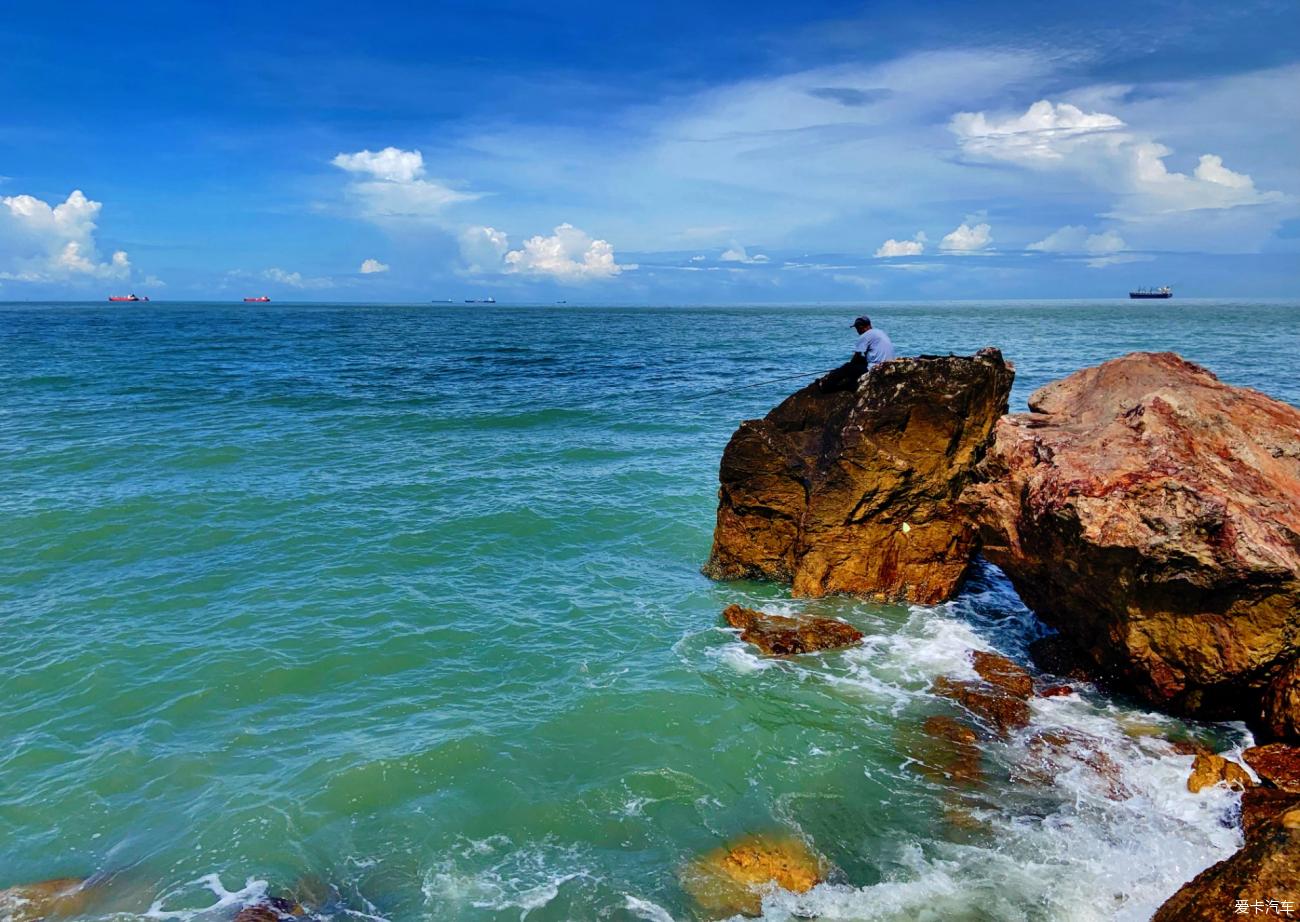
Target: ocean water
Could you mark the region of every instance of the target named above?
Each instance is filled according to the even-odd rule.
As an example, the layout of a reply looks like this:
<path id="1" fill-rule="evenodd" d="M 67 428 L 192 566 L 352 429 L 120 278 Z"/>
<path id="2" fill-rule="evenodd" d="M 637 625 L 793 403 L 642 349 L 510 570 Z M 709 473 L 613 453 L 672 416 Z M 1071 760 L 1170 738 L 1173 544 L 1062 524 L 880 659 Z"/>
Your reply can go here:
<path id="1" fill-rule="evenodd" d="M 1190 734 L 1228 748 L 1249 743 L 1244 727 L 1187 725 L 1094 693 L 1034 701 L 1031 728 L 983 747 L 983 780 L 959 787 L 927 771 L 918 726 L 928 715 L 957 713 L 926 690 L 938 674 L 968 675 L 967 650 L 994 648 L 1025 662 L 1024 644 L 1043 631 L 996 571 L 985 567 L 956 601 L 935 608 L 879 605 L 841 598 L 795 603 L 780 585 L 712 583 L 698 573 L 712 534 L 718 456 L 738 421 L 761 414 L 803 380 L 751 385 L 837 364 L 851 346 L 853 306 L 641 308 L 157 304 L 0 306 L 0 885 L 100 874 L 88 918 L 221 920 L 258 895 L 295 890 L 320 917 L 401 920 L 691 920 L 698 916 L 678 877 L 684 863 L 740 834 L 781 831 L 802 837 L 835 867 L 832 879 L 804 896 L 773 890 L 764 899 L 765 919 L 1144 920 L 1183 881 L 1237 847 L 1233 794 L 1185 792 L 1189 763 L 1165 739 Z M 1014 406 L 1045 381 L 1133 349 L 1174 349 L 1236 383 L 1300 404 L 1300 303 L 1175 302 L 897 303 L 870 309 L 902 354 L 962 352 L 997 344 L 1017 366 Z M 862 648 L 790 661 L 760 659 L 718 621 L 730 602 L 842 616 L 868 633 Z M 1069 726 L 1103 740 L 1118 779 L 1099 776 L 1081 752 L 1046 779 L 1017 776 L 1030 733 Z"/>

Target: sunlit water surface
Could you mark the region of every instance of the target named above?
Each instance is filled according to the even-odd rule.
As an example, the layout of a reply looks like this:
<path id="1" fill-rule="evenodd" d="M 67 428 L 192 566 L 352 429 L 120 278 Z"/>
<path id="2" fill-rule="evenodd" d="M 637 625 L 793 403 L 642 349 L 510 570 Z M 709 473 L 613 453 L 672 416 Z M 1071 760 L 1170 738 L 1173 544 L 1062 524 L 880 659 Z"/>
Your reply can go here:
<path id="1" fill-rule="evenodd" d="M 708 393 L 828 367 L 847 353 L 855 307 L 632 308 L 155 304 L 145 305 L 0 305 L 0 886 L 67 875 L 115 874 L 93 916 L 219 920 L 267 890 L 310 889 L 323 915 L 393 919 L 694 919 L 678 875 L 683 863 L 738 834 L 778 830 L 801 835 L 836 867 L 832 881 L 803 896 L 773 891 L 764 903 L 767 919 L 1142 920 L 1184 880 L 1237 847 L 1232 794 L 1185 792 L 1189 761 L 1160 738 L 1191 731 L 1230 747 L 1247 740 L 1241 727 L 1192 727 L 1091 694 L 1035 701 L 1031 728 L 986 748 L 983 784 L 949 787 L 914 762 L 920 720 L 954 710 L 926 691 L 938 674 L 969 675 L 968 649 L 997 649 L 1025 662 L 1024 645 L 1042 630 L 995 571 L 983 570 L 957 601 L 931 609 L 833 599 L 795 605 L 779 585 L 711 583 L 699 574 L 713 526 L 718 455 L 739 420 L 762 414 L 800 380 Z M 1172 301 L 886 304 L 871 311 L 902 354 L 964 352 L 995 343 L 1017 366 L 1014 408 L 1047 380 L 1134 349 L 1174 349 L 1236 383 L 1300 404 L 1300 305 Z M 761 660 L 718 622 L 730 602 L 843 616 L 869 635 L 862 648 L 792 661 Z M 1102 738 L 1122 772 L 1122 799 L 1082 761 L 1038 785 L 1010 779 L 1030 733 L 1068 725 Z"/>

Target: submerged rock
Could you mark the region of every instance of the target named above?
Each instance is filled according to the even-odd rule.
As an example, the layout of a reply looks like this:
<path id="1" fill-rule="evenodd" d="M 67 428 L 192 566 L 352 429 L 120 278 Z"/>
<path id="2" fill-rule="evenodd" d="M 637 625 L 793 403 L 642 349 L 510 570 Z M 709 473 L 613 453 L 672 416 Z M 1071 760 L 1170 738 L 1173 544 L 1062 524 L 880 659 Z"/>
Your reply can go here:
<path id="1" fill-rule="evenodd" d="M 1071 762 L 1087 766 L 1104 785 L 1106 798 L 1118 801 L 1133 796 L 1122 780 L 1122 768 L 1105 750 L 1108 744 L 1102 739 L 1083 732 L 1067 728 L 1041 730 L 1033 734 L 1026 743 L 1026 758 L 1012 771 L 1012 777 L 1019 782 L 1029 781 L 1039 784 L 1051 784 L 1057 776 L 1069 769 Z"/>
<path id="2" fill-rule="evenodd" d="M 828 869 L 826 863 L 801 840 L 792 836 L 752 836 L 716 850 L 691 863 L 682 872 L 682 885 L 703 911 L 715 919 L 735 915 L 758 916 L 761 912 L 762 893 L 774 886 L 796 893 L 804 893 L 824 880 Z"/>
<path id="3" fill-rule="evenodd" d="M 1221 783 L 1233 790 L 1243 791 L 1254 786 L 1254 781 L 1243 767 L 1219 755 L 1210 753 L 1197 753 L 1193 762 L 1192 770 L 1187 782 L 1187 789 L 1192 793 L 1198 793 L 1205 788 Z"/>
<path id="4" fill-rule="evenodd" d="M 838 592 L 930 604 L 951 597 L 969 565 L 975 530 L 954 504 L 987 446 L 995 421 L 1005 412 L 1014 371 L 994 348 L 969 356 L 903 358 L 884 363 L 862 378 L 854 392 L 825 391 L 820 380 L 796 392 L 759 420 L 744 421 L 728 443 L 721 460 L 719 502 L 712 552 L 703 572 L 719 579 L 762 578 L 792 582 L 795 596 L 818 596 Z"/>
<path id="5" fill-rule="evenodd" d="M 1300 659 L 1297 659 L 1279 673 L 1268 686 L 1263 696 L 1261 719 L 1264 730 L 1274 738 L 1300 743 Z"/>
<path id="6" fill-rule="evenodd" d="M 1153 916 L 1153 922 L 1217 922 L 1235 917 L 1240 901 L 1245 901 L 1250 912 L 1261 915 L 1271 903 L 1274 915 L 1280 915 L 1279 906 L 1286 902 L 1293 911 L 1300 906 L 1300 811 L 1293 810 L 1273 820 L 1233 856 L 1210 867 L 1179 889 Z M 1260 908 L 1258 913 L 1253 908 L 1257 903 Z"/>
<path id="7" fill-rule="evenodd" d="M 1241 802 L 1241 824 L 1245 837 L 1248 842 L 1257 838 L 1277 819 L 1283 814 L 1296 809 L 1300 809 L 1300 794 L 1283 791 L 1267 787 L 1253 787 L 1244 792 Z"/>
<path id="8" fill-rule="evenodd" d="M 763 613 L 737 605 L 731 605 L 721 614 L 732 627 L 741 629 L 741 640 L 756 645 L 768 655 L 792 655 L 846 647 L 859 643 L 864 635 L 849 624 L 834 619 L 803 616 L 795 618 Z"/>
<path id="9" fill-rule="evenodd" d="M 1113 674 L 1157 706 L 1198 716 L 1256 718 L 1262 690 L 1300 651 L 1300 410 L 1251 390 L 1224 385 L 1211 373 L 1170 353 L 1136 353 L 1081 371 L 1041 389 L 1029 398 L 1030 413 L 1002 418 L 974 485 L 963 494 L 963 505 L 979 522 L 984 556 L 1003 569 L 1027 604 L 1085 654 L 1094 673 Z"/>
<path id="10" fill-rule="evenodd" d="M 1018 698 L 1028 698 L 1033 692 L 1033 681 L 1030 673 L 1006 657 L 999 654 L 983 651 L 972 651 L 971 658 L 973 669 L 987 682 Z"/>
<path id="11" fill-rule="evenodd" d="M 242 908 L 235 917 L 233 922 L 279 922 L 279 920 L 290 919 L 303 915 L 305 911 L 303 907 L 292 900 L 278 897 L 271 897 L 259 903 Z"/>
<path id="12" fill-rule="evenodd" d="M 945 715 L 935 715 L 926 719 L 922 725 L 922 731 L 928 741 L 915 751 L 916 764 L 920 772 L 935 781 L 967 787 L 977 786 L 984 781 L 982 754 L 979 744 L 980 736 L 977 730 L 966 723 Z"/>
<path id="13" fill-rule="evenodd" d="M 61 878 L 11 887 L 0 891 L 0 918 L 8 922 L 37 922 L 42 919 L 81 915 L 88 906 L 92 890 L 85 878 Z"/>
<path id="14" fill-rule="evenodd" d="M 1003 689 L 984 682 L 957 680 L 947 676 L 940 676 L 935 680 L 930 689 L 932 693 L 955 701 L 995 730 L 1000 737 L 1007 738 L 1012 730 L 1027 726 L 1030 720 L 1030 709 L 1026 700 L 1010 694 Z"/>
<path id="15" fill-rule="evenodd" d="M 1283 744 L 1270 744 L 1264 746 L 1248 748 L 1242 754 L 1243 758 L 1252 769 L 1263 779 L 1281 790 L 1293 793 L 1300 793 L 1300 747 Z"/>

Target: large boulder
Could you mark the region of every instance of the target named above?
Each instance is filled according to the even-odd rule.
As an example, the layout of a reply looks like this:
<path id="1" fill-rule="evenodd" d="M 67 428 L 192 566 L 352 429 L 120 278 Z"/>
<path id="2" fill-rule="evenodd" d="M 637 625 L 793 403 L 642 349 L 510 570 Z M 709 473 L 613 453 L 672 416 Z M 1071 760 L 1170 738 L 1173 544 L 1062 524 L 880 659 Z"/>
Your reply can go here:
<path id="1" fill-rule="evenodd" d="M 1300 742 L 1300 660 L 1295 660 L 1274 678 L 1264 693 L 1261 714 L 1262 727 L 1272 738 Z"/>
<path id="2" fill-rule="evenodd" d="M 712 551 L 704 572 L 719 579 L 764 578 L 791 582 L 797 597 L 844 593 L 932 604 L 952 596 L 969 564 L 975 535 L 973 525 L 956 512 L 956 501 L 986 447 L 997 419 L 1005 413 L 1014 371 L 996 349 L 986 349 L 973 356 L 899 358 L 876 367 L 851 391 L 828 389 L 820 379 L 792 395 L 761 419 L 743 422 L 728 444 L 721 460 L 719 503 Z"/>
<path id="3" fill-rule="evenodd" d="M 984 555 L 1004 570 L 1025 602 L 1089 660 L 1092 668 L 1166 709 L 1204 716 L 1256 717 L 1263 688 L 1300 653 L 1300 411 L 1255 391 L 1224 385 L 1211 373 L 1170 353 L 1135 353 L 1074 374 L 1037 391 L 1029 400 L 1030 413 L 1004 417 L 962 505 L 978 520 Z"/>

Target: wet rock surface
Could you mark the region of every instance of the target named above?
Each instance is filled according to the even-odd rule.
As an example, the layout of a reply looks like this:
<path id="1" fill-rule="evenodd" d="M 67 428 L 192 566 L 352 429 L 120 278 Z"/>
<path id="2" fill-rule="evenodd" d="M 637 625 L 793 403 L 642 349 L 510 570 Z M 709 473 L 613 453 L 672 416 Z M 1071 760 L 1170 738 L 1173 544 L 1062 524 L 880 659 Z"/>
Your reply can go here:
<path id="1" fill-rule="evenodd" d="M 1027 701 L 989 683 L 954 679 L 949 676 L 941 676 L 935 680 L 930 689 L 933 694 L 953 700 L 992 729 L 1000 738 L 1007 739 L 1012 731 L 1029 725 L 1031 713 Z"/>
<path id="2" fill-rule="evenodd" d="M 1300 793 L 1300 747 L 1283 744 L 1271 744 L 1263 746 L 1248 748 L 1241 754 L 1247 764 L 1264 780 L 1279 789 L 1292 793 Z"/>
<path id="3" fill-rule="evenodd" d="M 1261 718 L 1263 728 L 1272 738 L 1300 744 L 1300 660 L 1296 660 L 1286 667 L 1270 682 L 1263 696 Z"/>
<path id="4" fill-rule="evenodd" d="M 915 751 L 915 755 L 920 772 L 932 780 L 967 788 L 980 785 L 984 780 L 980 735 L 975 728 L 955 718 L 944 715 L 934 715 L 924 720 L 921 730 L 927 741 Z"/>
<path id="5" fill-rule="evenodd" d="M 864 635 L 849 624 L 833 619 L 804 616 L 790 617 L 767 614 L 732 604 L 721 613 L 729 625 L 741 630 L 741 639 L 756 646 L 765 653 L 771 655 L 793 655 L 847 647 L 860 643 Z"/>
<path id="6" fill-rule="evenodd" d="M 1104 740 L 1081 731 L 1067 728 L 1057 728 L 1035 732 L 1026 743 L 1026 759 L 1012 771 L 1015 780 L 1049 785 L 1058 774 L 1069 769 L 1071 762 L 1081 763 L 1093 771 L 1104 786 L 1105 796 L 1112 800 L 1125 800 L 1133 795 L 1122 779 L 1122 768 L 1106 751 L 1107 744 Z"/>
<path id="7" fill-rule="evenodd" d="M 796 893 L 804 893 L 825 879 L 828 869 L 826 862 L 797 837 L 779 836 L 751 836 L 713 851 L 688 865 L 682 872 L 683 887 L 703 912 L 711 918 L 723 918 L 734 915 L 759 916 L 763 892 L 774 886 Z"/>
<path id="8" fill-rule="evenodd" d="M 1243 791 L 1256 785 L 1246 770 L 1236 763 L 1216 754 L 1206 753 L 1197 753 L 1193 762 L 1192 770 L 1187 782 L 1187 787 L 1190 792 L 1197 793 L 1206 788 L 1221 783 L 1234 790 Z"/>
<path id="9" fill-rule="evenodd" d="M 1247 842 L 1255 839 L 1283 814 L 1296 809 L 1300 809 L 1300 794 L 1287 792 L 1268 787 L 1254 787 L 1244 792 L 1241 803 L 1241 824 Z"/>
<path id="10" fill-rule="evenodd" d="M 1003 655 L 985 651 L 972 651 L 970 655 L 973 667 L 983 680 L 1015 697 L 1024 699 L 1029 697 L 1033 690 L 1033 680 L 1030 673 Z"/>
<path id="11" fill-rule="evenodd" d="M 0 918 L 8 922 L 37 922 L 42 919 L 77 916 L 84 912 L 90 901 L 91 889 L 86 879 L 73 877 L 54 879 L 11 887 L 0 891 Z"/>
<path id="12" fill-rule="evenodd" d="M 1162 709 L 1202 716 L 1256 719 L 1262 691 L 1300 652 L 1300 410 L 1254 391 L 1225 385 L 1207 371 L 1171 353 L 1136 353 L 1079 372 L 1039 390 L 1029 400 L 1031 412 L 1002 418 L 974 484 L 963 494 L 962 504 L 979 522 L 984 556 L 1004 570 L 1025 602 L 1084 655 L 1092 673 L 1119 681 Z"/>
<path id="13" fill-rule="evenodd" d="M 719 502 L 713 545 L 705 573 L 719 579 L 762 578 L 791 582 L 795 596 L 818 596 L 838 592 L 931 604 L 952 596 L 969 565 L 975 535 L 973 525 L 956 511 L 956 502 L 988 444 L 994 425 L 1006 410 L 1014 371 L 995 349 L 986 349 L 972 357 L 916 357 L 885 362 L 863 378 L 853 392 L 826 392 L 820 380 L 790 396 L 760 420 L 744 421 L 728 443 L 721 460 Z"/>
<path id="14" fill-rule="evenodd" d="M 1235 913 L 1238 901 L 1246 900 L 1248 907 L 1261 906 L 1259 915 L 1266 915 L 1265 908 L 1274 903 L 1273 915 L 1284 917 L 1277 908 L 1284 902 L 1290 903 L 1292 910 L 1300 909 L 1300 811 L 1290 811 L 1273 820 L 1233 856 L 1210 867 L 1179 889 L 1153 916 L 1153 922 L 1216 922 L 1241 917 Z"/>

